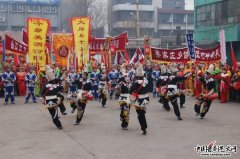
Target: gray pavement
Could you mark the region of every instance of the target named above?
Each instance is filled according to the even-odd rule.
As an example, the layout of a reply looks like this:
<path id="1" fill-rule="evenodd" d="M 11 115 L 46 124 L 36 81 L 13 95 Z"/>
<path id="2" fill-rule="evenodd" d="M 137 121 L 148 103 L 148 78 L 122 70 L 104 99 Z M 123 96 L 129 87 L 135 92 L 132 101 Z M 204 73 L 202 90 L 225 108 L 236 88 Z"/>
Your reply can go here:
<path id="1" fill-rule="evenodd" d="M 95 101 L 88 103 L 83 120 L 79 126 L 74 126 L 75 114 L 70 113 L 71 110 L 68 103 L 66 103 L 68 114 L 67 116 L 60 116 L 64 129 L 60 130 L 56 129 L 52 122 L 48 111 L 43 109 L 41 104 L 33 104 L 23 105 L 24 99 L 17 96 L 16 101 L 16 105 L 11 105 L 3 106 L 3 98 L 0 99 L 0 159 L 101 159 L 197 159 L 202 157 L 194 151 L 196 145 L 204 145 L 216 140 L 219 145 L 237 145 L 240 149 L 240 104 L 234 103 L 221 104 L 217 101 L 213 103 L 211 108 L 205 119 L 202 120 L 195 116 L 193 109 L 195 99 L 189 97 L 185 105 L 187 108 L 181 110 L 183 121 L 178 121 L 174 115 L 173 110 L 166 112 L 157 101 L 157 99 L 152 99 L 146 114 L 148 125 L 148 133 L 145 137 L 141 133 L 135 110 L 131 108 L 129 130 L 125 131 L 120 128 L 119 114 L 120 110 L 117 101 L 108 101 L 105 109 L 100 107 L 100 103 Z M 240 151 L 236 154 L 233 154 L 231 158 L 236 159 L 240 159 Z"/>

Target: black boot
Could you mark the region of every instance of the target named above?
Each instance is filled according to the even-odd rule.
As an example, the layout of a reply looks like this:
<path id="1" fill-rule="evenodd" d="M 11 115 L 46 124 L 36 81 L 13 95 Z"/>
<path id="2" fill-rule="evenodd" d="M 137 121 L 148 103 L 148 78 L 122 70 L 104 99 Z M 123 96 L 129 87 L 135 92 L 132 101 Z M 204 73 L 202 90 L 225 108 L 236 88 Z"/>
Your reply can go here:
<path id="1" fill-rule="evenodd" d="M 146 129 L 143 129 L 143 133 L 141 134 L 146 135 L 147 133 Z"/>

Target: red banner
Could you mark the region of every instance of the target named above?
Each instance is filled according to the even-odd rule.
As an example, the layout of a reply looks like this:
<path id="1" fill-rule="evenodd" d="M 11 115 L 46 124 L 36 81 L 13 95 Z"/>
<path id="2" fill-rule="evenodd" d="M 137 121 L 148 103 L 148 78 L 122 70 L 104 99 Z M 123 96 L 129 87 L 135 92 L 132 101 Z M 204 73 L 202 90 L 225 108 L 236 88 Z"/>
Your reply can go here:
<path id="1" fill-rule="evenodd" d="M 5 35 L 5 42 L 6 40 L 5 45 L 5 49 L 9 51 L 11 51 L 17 53 L 26 55 L 28 50 L 26 45 L 23 44 L 19 42 L 7 35 Z"/>
<path id="2" fill-rule="evenodd" d="M 113 51 L 122 51 L 126 50 L 126 43 L 128 43 L 128 36 L 127 32 L 125 32 L 117 36 L 113 37 L 113 39 L 111 43 L 110 44 L 111 47 L 114 47 L 115 50 Z M 90 52 L 93 53 L 101 53 L 104 46 L 104 44 L 106 40 L 106 38 L 96 38 L 91 36 L 90 38 L 90 42 L 89 44 L 90 48 Z"/>
<path id="3" fill-rule="evenodd" d="M 174 49 L 165 49 L 155 48 L 151 48 L 151 58 L 153 61 L 166 62 L 186 62 L 190 61 L 189 53 L 187 48 Z M 220 46 L 217 46 L 217 47 L 205 50 L 204 49 L 196 48 L 195 47 L 196 58 L 196 62 L 204 62 L 217 61 L 221 60 L 221 57 Z"/>
<path id="4" fill-rule="evenodd" d="M 23 41 L 25 44 L 28 44 L 28 35 L 26 31 L 26 30 L 23 29 L 22 31 L 22 35 Z"/>

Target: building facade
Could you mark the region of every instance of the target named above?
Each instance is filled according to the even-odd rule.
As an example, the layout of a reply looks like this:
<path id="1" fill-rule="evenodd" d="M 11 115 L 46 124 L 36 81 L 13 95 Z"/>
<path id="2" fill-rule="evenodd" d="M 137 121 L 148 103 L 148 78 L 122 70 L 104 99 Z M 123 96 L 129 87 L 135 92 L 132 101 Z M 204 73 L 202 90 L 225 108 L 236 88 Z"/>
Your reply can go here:
<path id="1" fill-rule="evenodd" d="M 87 0 L 52 0 L 48 1 L 44 0 L 8 0 L 0 0 L 0 32 L 9 32 L 20 31 L 24 28 L 26 28 L 26 23 L 27 17 L 40 17 L 48 19 L 51 21 L 51 32 L 58 32 L 64 30 L 68 32 L 71 31 L 70 22 L 70 18 L 74 16 L 87 16 Z"/>
<path id="2" fill-rule="evenodd" d="M 240 51 L 240 47 L 239 43 L 240 39 L 240 9 L 239 11 L 240 4 L 240 0 L 215 0 L 201 1 L 195 0 L 194 8 L 195 8 L 194 15 L 195 13 L 195 26 L 194 24 L 195 30 L 194 28 L 195 36 L 195 40 L 198 45 L 204 47 L 210 47 L 215 45 L 219 43 L 219 31 L 222 27 L 225 31 L 225 35 L 227 47 L 227 55 L 228 57 L 227 60 L 229 64 L 231 62 L 230 49 L 230 43 L 232 43 L 237 58 L 239 61 L 240 57 L 239 53 Z"/>
<path id="3" fill-rule="evenodd" d="M 123 32 L 127 30 L 129 37 L 129 48 L 143 47 L 143 40 L 145 36 L 151 37 L 151 45 L 158 47 L 177 47 L 176 40 L 177 32 L 182 32 L 182 43 L 185 43 L 184 38 L 184 34 L 187 32 L 192 32 L 194 27 L 193 16 L 193 11 L 185 11 L 185 0 L 109 0 L 109 34 L 114 36 Z M 178 31 L 179 27 L 181 29 Z"/>

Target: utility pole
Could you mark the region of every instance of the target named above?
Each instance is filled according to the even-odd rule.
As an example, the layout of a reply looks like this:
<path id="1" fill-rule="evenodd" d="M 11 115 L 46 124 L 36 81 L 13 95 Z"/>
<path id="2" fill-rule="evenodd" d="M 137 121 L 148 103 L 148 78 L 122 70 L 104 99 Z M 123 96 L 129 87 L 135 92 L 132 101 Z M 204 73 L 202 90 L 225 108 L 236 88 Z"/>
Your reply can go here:
<path id="1" fill-rule="evenodd" d="M 138 48 L 138 43 L 140 36 L 140 22 L 139 7 L 139 0 L 136 0 L 136 32 L 137 42 L 137 46 Z"/>

